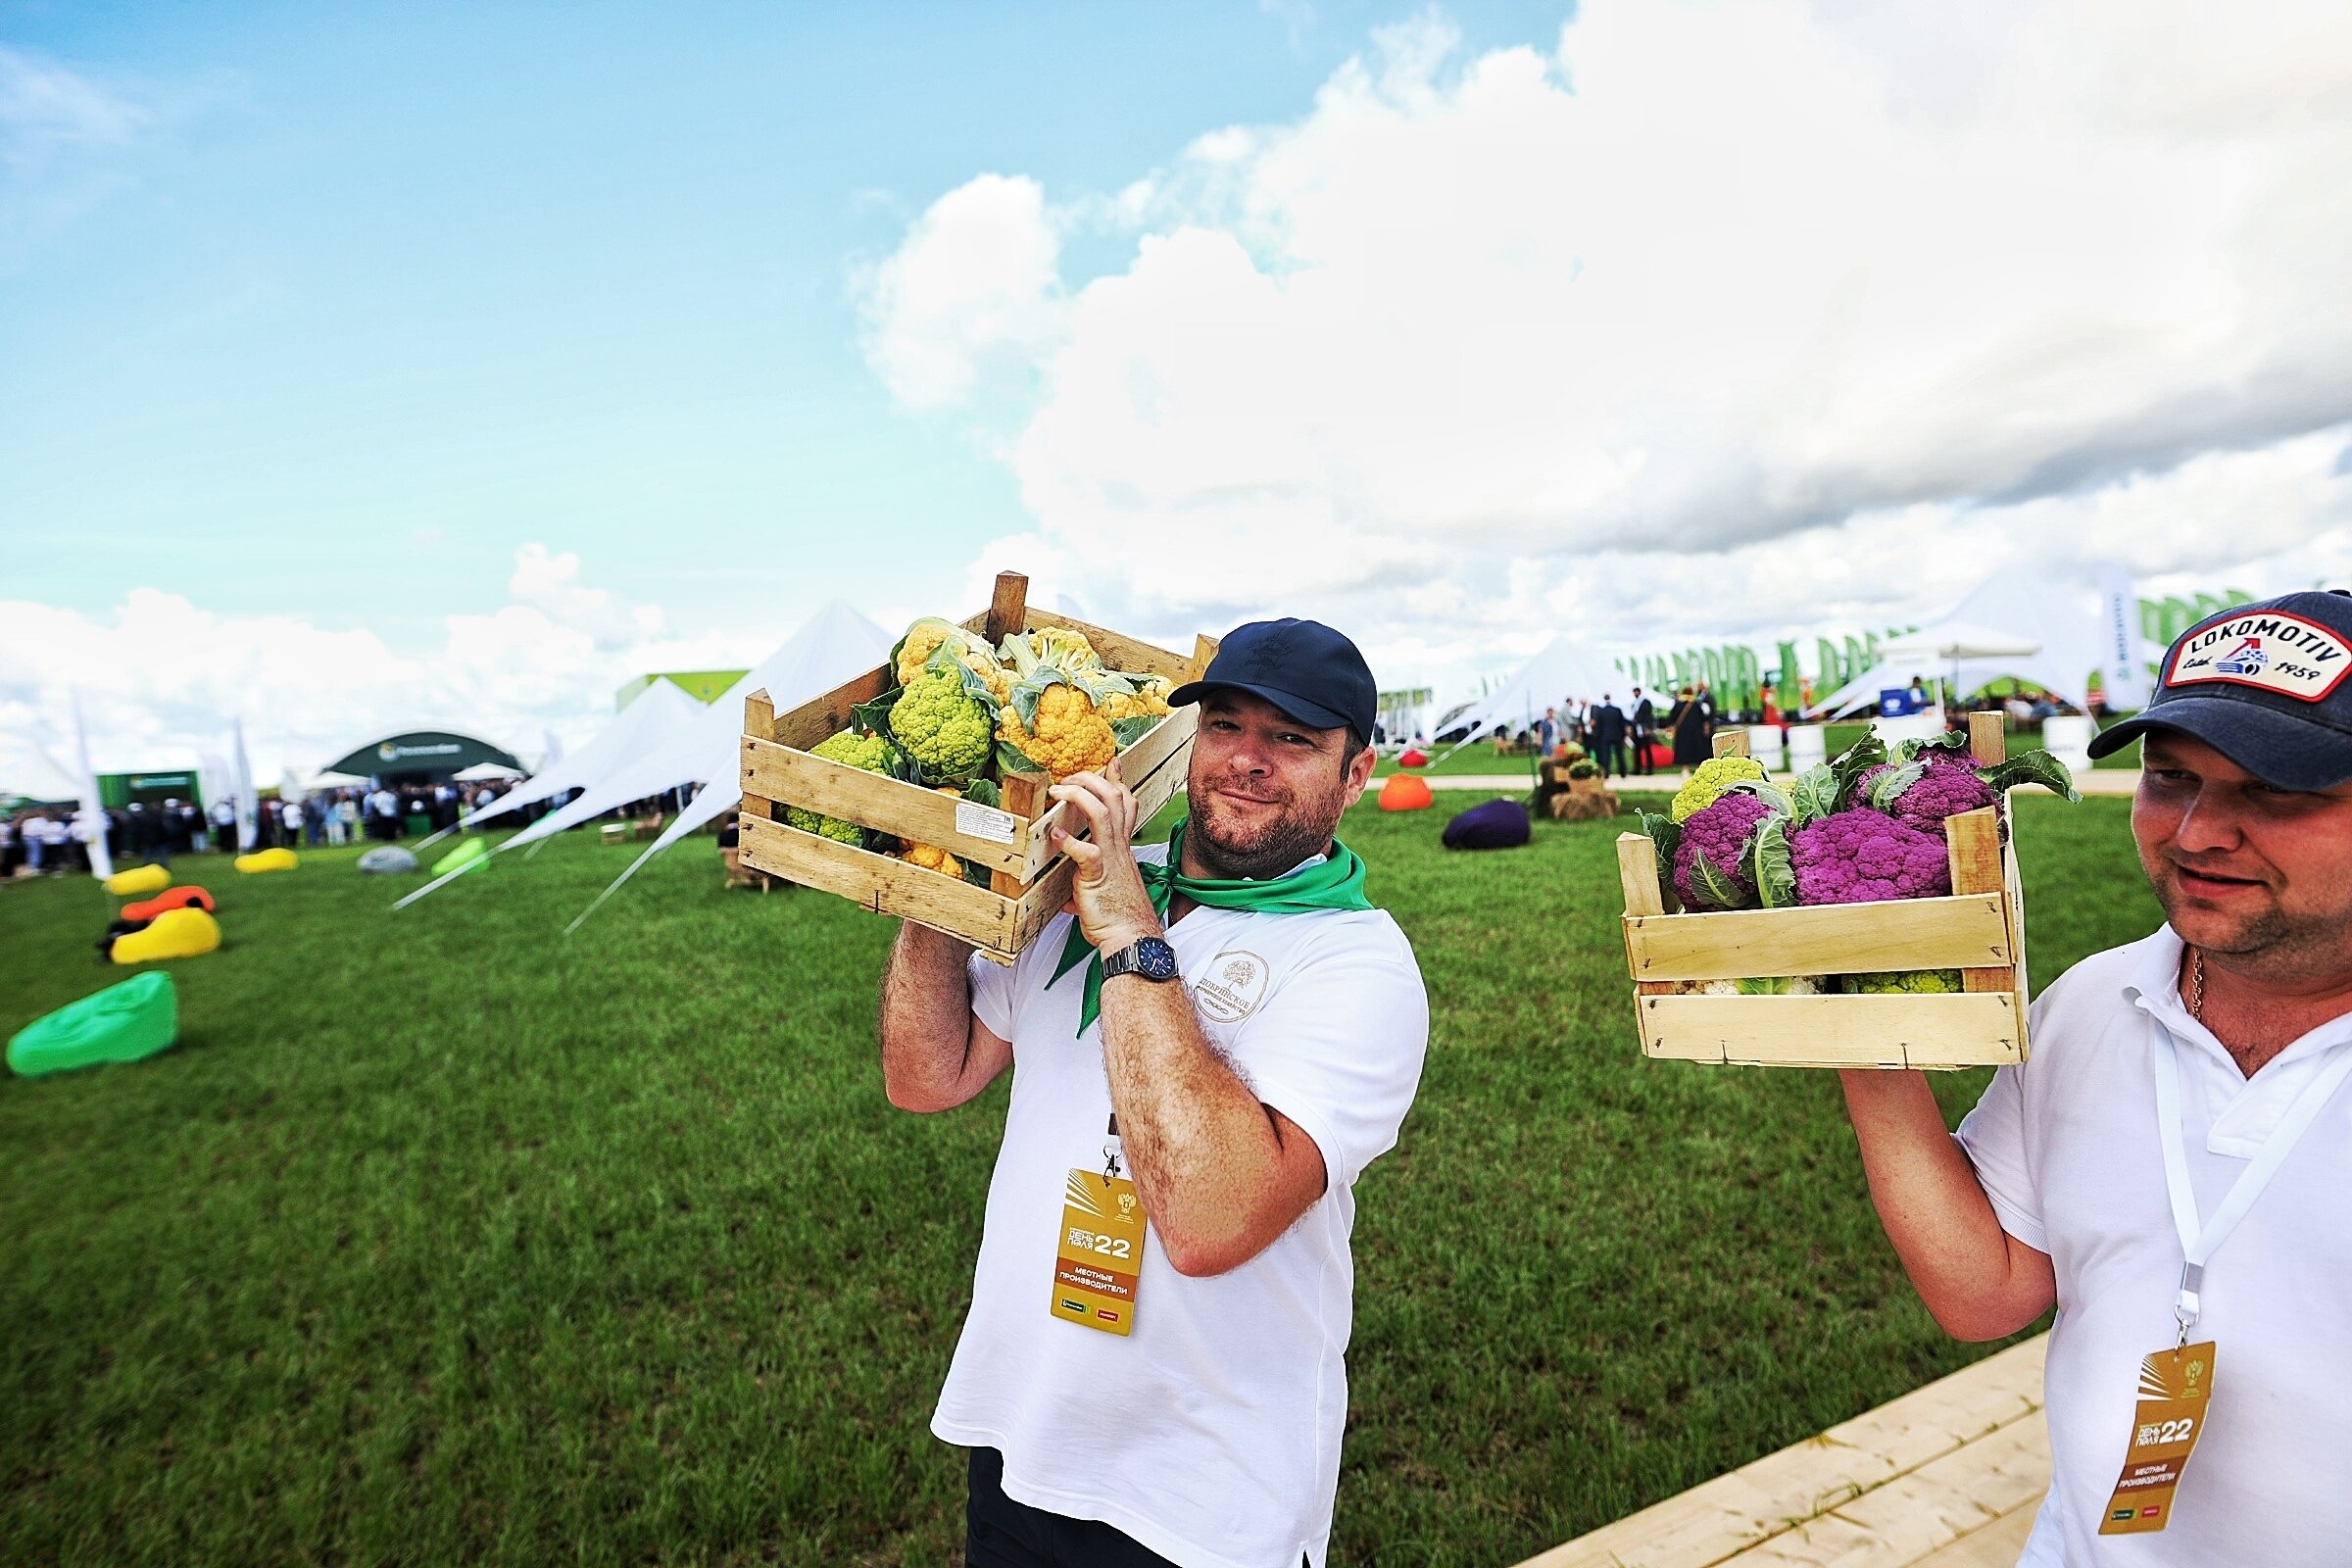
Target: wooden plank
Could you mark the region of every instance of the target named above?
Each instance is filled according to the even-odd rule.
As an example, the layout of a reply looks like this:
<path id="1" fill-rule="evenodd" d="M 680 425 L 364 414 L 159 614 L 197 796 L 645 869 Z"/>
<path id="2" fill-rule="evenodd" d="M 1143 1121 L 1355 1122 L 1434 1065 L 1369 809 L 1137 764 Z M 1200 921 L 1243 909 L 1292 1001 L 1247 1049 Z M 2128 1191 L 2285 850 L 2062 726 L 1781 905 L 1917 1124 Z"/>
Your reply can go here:
<path id="1" fill-rule="evenodd" d="M 1993 807 L 1949 817 L 1944 823 L 1951 882 L 1955 894 L 2005 893 L 2005 878 L 1999 809 Z M 1962 965 L 1963 990 L 1974 993 L 2013 992 L 2016 988 L 2013 952 L 1985 964 Z M 2005 928 L 2008 914 L 2004 908 L 2002 918 Z"/>
<path id="2" fill-rule="evenodd" d="M 1654 844 L 1645 833 L 1621 833 L 1616 842 L 1621 882 L 1627 915 L 1625 924 L 1629 969 L 1635 977 L 1637 996 L 1669 994 L 1672 984 L 1642 979 L 1632 950 L 1632 932 L 1637 916 L 1664 916 L 1664 897 Z"/>
<path id="3" fill-rule="evenodd" d="M 1838 1507 L 1835 1517 L 1860 1528 L 1874 1544 L 1873 1554 L 1835 1559 L 1861 1568 L 1907 1568 L 1934 1552 L 2039 1500 L 2050 1485 L 2050 1460 L 2046 1424 L 2039 1414 L 2009 1426 Z"/>
<path id="4" fill-rule="evenodd" d="M 974 887 L 961 879 L 794 829 L 783 823 L 754 818 L 741 823 L 740 859 L 750 867 L 852 900 L 874 911 L 902 916 L 982 947 L 1006 952 L 1012 925 L 1013 905 L 990 891 Z"/>
<path id="5" fill-rule="evenodd" d="M 1027 576 L 1006 570 L 996 577 L 991 603 L 982 624 L 983 634 L 992 649 L 1000 645 L 1003 641 L 1025 626 Z"/>
<path id="6" fill-rule="evenodd" d="M 1202 635 L 1197 635 L 1193 657 L 1188 661 L 1179 684 L 1201 679 L 1212 662 L 1220 646 L 1219 640 Z"/>
<path id="7" fill-rule="evenodd" d="M 1752 1560 L 1740 1554 L 2009 1426 L 2037 1420 L 2044 1340 L 2040 1337 L 2006 1349 L 1807 1441 L 1772 1453 L 1530 1559 L 1522 1568 L 1703 1568 Z"/>
<path id="8" fill-rule="evenodd" d="M 2003 714 L 1997 711 L 1979 711 L 1968 714 L 1968 728 L 1972 760 L 1981 766 L 1991 766 L 2006 760 L 2005 722 Z"/>
<path id="9" fill-rule="evenodd" d="M 772 738 L 775 716 L 773 702 L 763 687 L 745 699 L 744 734 L 763 740 Z M 769 800 L 746 791 L 740 800 L 738 811 L 739 816 L 772 817 L 773 808 Z"/>
<path id="10" fill-rule="evenodd" d="M 2015 1511 L 1920 1560 L 1915 1568 L 2015 1568 L 2023 1554 L 2039 1510 L 2040 1498 Z"/>
<path id="11" fill-rule="evenodd" d="M 1054 853 L 1051 833 L 1037 820 L 1047 806 L 1051 778 L 1044 773 L 1014 772 L 1003 776 L 999 790 L 1004 808 L 1023 824 L 1017 831 L 1024 853 L 1018 862 L 1008 867 L 992 871 L 991 886 L 994 893 L 1018 900 L 1046 860 Z"/>
<path id="12" fill-rule="evenodd" d="M 2003 848 L 2003 872 L 2005 903 L 2011 926 L 2014 960 L 2012 965 L 2013 995 L 2020 1018 L 2021 1040 L 2021 1060 L 2030 1059 L 2031 1050 L 2029 1017 L 2030 988 L 2022 882 L 2013 837 Z"/>
<path id="13" fill-rule="evenodd" d="M 756 796 L 936 846 L 994 869 L 1022 866 L 1028 850 L 1025 825 L 1015 825 L 1011 842 L 1003 843 L 959 832 L 956 826 L 958 801 L 932 789 L 862 770 L 776 743 L 746 737 L 741 744 L 743 789 L 747 800 Z"/>
<path id="14" fill-rule="evenodd" d="M 1637 999 L 1645 1054 L 1655 1057 L 1736 1065 L 1925 1068 L 1936 1069 L 2009 1063 L 2021 1059 L 2023 1033 L 2015 997 L 2002 995 L 1915 994 L 1814 997 L 1646 996 Z"/>
<path id="15" fill-rule="evenodd" d="M 773 742 L 807 752 L 850 726 L 855 707 L 877 699 L 895 683 L 895 674 L 888 664 L 867 671 L 773 719 L 768 736 Z"/>
<path id="16" fill-rule="evenodd" d="M 1960 967 L 1969 961 L 2005 964 L 2009 959 L 2009 924 L 1996 877 L 1993 890 L 1970 896 L 1783 908 L 1627 916 L 1627 944 L 1633 975 L 1640 980 L 1692 980 Z M 1620 847 L 1629 839 L 1647 844 L 1642 835 L 1625 835 Z"/>
<path id="17" fill-rule="evenodd" d="M 1712 738 L 1712 755 L 1716 758 L 1731 756 L 1746 757 L 1751 755 L 1745 726 L 1735 726 L 1718 731 Z"/>

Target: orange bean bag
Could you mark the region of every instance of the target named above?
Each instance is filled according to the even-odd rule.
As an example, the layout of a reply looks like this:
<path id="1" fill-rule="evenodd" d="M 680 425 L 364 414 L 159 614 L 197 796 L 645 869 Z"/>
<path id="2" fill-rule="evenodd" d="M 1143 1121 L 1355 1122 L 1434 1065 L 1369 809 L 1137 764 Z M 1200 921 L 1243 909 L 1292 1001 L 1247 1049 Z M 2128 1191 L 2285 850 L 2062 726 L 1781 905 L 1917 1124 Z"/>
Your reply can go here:
<path id="1" fill-rule="evenodd" d="M 1399 773 L 1390 776 L 1381 790 L 1378 802 L 1380 808 L 1386 811 L 1417 810 L 1430 808 L 1434 803 L 1433 793 L 1427 780 L 1417 775 Z"/>
<path id="2" fill-rule="evenodd" d="M 217 909 L 212 896 L 200 886 L 188 885 L 171 889 L 155 898 L 127 905 L 122 910 L 121 918 L 131 921 L 150 921 L 166 910 L 193 906 L 209 912 Z"/>

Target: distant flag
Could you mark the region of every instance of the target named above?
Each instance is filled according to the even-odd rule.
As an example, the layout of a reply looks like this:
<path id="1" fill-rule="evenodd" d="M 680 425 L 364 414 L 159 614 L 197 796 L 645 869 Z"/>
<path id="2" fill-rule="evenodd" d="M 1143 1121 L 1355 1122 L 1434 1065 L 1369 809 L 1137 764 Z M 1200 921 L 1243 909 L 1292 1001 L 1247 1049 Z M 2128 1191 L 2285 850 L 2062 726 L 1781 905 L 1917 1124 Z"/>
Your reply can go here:
<path id="1" fill-rule="evenodd" d="M 96 777 L 91 765 L 81 707 L 76 693 L 73 700 L 76 743 L 77 784 L 81 797 L 74 829 L 86 844 L 88 859 L 93 875 L 102 880 L 114 875 L 107 838 L 108 822 Z"/>
<path id="2" fill-rule="evenodd" d="M 250 853 L 258 846 L 258 804 L 248 758 L 241 715 L 234 720 L 233 754 L 239 852 Z"/>
<path id="3" fill-rule="evenodd" d="M 2143 653 L 2138 602 L 2132 582 L 2125 568 L 2118 563 L 2103 560 L 2094 567 L 2100 596 L 2101 676 L 2106 705 L 2112 710 L 2136 710 L 2145 707 L 2150 697 L 2151 680 Z"/>

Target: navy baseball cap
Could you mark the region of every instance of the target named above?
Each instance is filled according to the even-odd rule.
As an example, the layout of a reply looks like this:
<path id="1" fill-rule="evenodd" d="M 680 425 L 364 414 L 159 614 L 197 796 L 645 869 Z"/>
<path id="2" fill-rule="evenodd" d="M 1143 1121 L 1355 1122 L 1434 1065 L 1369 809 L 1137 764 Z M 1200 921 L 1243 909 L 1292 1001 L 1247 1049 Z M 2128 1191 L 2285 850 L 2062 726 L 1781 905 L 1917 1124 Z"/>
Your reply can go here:
<path id="1" fill-rule="evenodd" d="M 1377 710 L 1376 679 L 1355 644 L 1339 631 L 1310 619 L 1283 618 L 1243 624 L 1226 636 L 1201 678 L 1176 688 L 1167 699 L 1172 705 L 1193 704 L 1215 689 L 1236 689 L 1263 699 L 1302 724 L 1320 730 L 1351 725 L 1359 737 L 1370 740 Z"/>
<path id="2" fill-rule="evenodd" d="M 2352 780 L 2352 594 L 2312 590 L 2234 608 L 2199 621 L 2171 646 L 2149 705 L 2140 713 L 2103 731 L 2087 749 L 2093 758 L 2105 757 L 2150 730 L 2176 731 L 2205 743 L 2268 784 L 2290 791 L 2319 791 Z"/>

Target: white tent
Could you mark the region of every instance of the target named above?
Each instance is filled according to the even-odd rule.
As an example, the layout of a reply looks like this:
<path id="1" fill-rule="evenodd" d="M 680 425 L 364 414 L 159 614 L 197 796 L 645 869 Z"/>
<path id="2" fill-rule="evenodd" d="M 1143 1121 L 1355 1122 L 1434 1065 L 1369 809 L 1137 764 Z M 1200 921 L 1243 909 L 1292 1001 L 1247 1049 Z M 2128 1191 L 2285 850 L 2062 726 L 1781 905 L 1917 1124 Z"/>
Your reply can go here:
<path id="1" fill-rule="evenodd" d="M 741 803 L 741 781 L 737 762 L 742 727 L 742 701 L 748 694 L 764 689 L 780 711 L 810 700 L 886 660 L 894 639 L 863 614 L 836 600 L 712 705 L 714 751 L 723 751 L 726 766 L 708 775 L 703 789 L 652 844 L 566 929 L 574 929 L 608 898 L 656 856 Z"/>
<path id="2" fill-rule="evenodd" d="M 703 712 L 703 705 L 671 681 L 655 681 L 591 739 L 569 754 L 560 753 L 529 779 L 503 793 L 491 805 L 467 814 L 463 825 L 470 829 L 530 804 L 554 798 L 575 788 L 588 789 L 643 754 L 648 741 Z"/>
<path id="3" fill-rule="evenodd" d="M 2112 639 L 2091 596 L 2052 582 L 2047 574 L 2026 565 L 2010 565 L 1991 574 L 1945 616 L 1880 648 L 1879 663 L 1809 710 L 1811 716 L 1831 716 L 1873 704 L 1881 690 L 1908 685 L 1915 676 L 1929 682 L 1950 677 L 1964 694 L 2004 676 L 2036 685 L 2078 709 L 2087 709 L 2087 676 L 2107 662 Z"/>
<path id="4" fill-rule="evenodd" d="M 1557 637 L 1504 682 L 1479 700 L 1469 710 L 1446 723 L 1447 732 L 1460 725 L 1469 725 L 1465 742 L 1483 736 L 1499 723 L 1522 727 L 1535 724 L 1550 709 L 1571 698 L 1596 702 L 1604 695 L 1613 696 L 1623 708 L 1637 679 L 1616 668 L 1608 660 L 1565 636 Z"/>
<path id="5" fill-rule="evenodd" d="M 497 847 L 496 854 L 531 844 L 639 800 L 699 782 L 706 786 L 654 845 L 612 885 L 615 888 L 649 858 L 739 801 L 739 755 L 744 696 L 764 688 L 780 709 L 796 706 L 883 662 L 894 640 L 859 612 L 835 600 L 707 708 L 686 697 L 687 711 L 664 707 L 624 753 L 572 802 L 544 816 Z M 418 899 L 449 880 L 441 877 L 409 895 L 397 907 Z M 661 682 L 630 706 L 636 709 L 668 682 Z"/>

